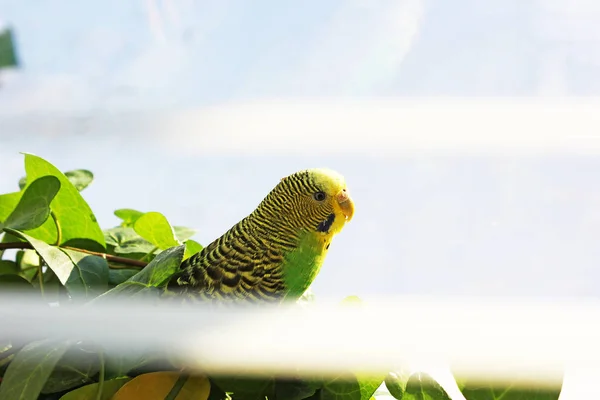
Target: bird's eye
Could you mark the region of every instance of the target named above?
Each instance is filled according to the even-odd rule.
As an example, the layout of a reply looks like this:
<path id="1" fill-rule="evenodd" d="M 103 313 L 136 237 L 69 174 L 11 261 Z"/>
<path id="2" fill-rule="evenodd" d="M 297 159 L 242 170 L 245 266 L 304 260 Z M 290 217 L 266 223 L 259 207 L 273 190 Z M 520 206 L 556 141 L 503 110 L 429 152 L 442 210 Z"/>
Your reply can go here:
<path id="1" fill-rule="evenodd" d="M 313 194 L 313 198 L 318 201 L 322 201 L 325 200 L 326 196 L 324 192 L 320 191 Z"/>

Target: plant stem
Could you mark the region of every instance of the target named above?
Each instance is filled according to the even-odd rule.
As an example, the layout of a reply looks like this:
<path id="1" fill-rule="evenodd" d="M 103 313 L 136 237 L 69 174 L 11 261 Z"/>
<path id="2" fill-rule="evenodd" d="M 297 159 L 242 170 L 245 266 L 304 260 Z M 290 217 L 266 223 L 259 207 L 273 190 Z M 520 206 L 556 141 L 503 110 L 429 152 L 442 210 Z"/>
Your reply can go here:
<path id="1" fill-rule="evenodd" d="M 43 260 L 41 256 L 38 256 L 39 260 L 37 270 L 38 281 L 42 298 L 45 298 L 44 284 L 43 279 Z"/>
<path id="2" fill-rule="evenodd" d="M 105 378 L 105 369 L 104 356 L 102 351 L 100 351 L 99 354 L 100 367 L 99 376 L 98 389 L 96 395 L 96 400 L 101 400 L 102 396 L 103 387 Z"/>
<path id="3" fill-rule="evenodd" d="M 142 267 L 142 268 L 146 266 L 147 262 L 142 261 L 123 257 L 116 256 L 109 254 L 91 251 L 89 250 L 71 247 L 69 246 L 60 246 L 63 248 L 81 252 L 101 257 L 105 259 L 110 262 L 118 263 L 127 265 L 131 266 Z M 0 243 L 0 250 L 11 249 L 33 249 L 30 243 L 26 242 L 11 242 L 9 243 Z"/>
<path id="4" fill-rule="evenodd" d="M 50 214 L 52 218 L 55 223 L 57 229 L 57 233 L 56 246 L 59 246 L 62 240 L 62 232 L 60 224 L 53 210 L 52 211 L 51 209 Z"/>
<path id="5" fill-rule="evenodd" d="M 153 249 L 141 258 L 141 260 L 147 260 L 157 249 L 158 251 L 158 247 L 154 247 Z"/>
<path id="6" fill-rule="evenodd" d="M 164 400 L 175 400 L 181 390 L 189 377 L 190 376 L 186 373 L 181 372 L 177 380 L 171 389 L 169 393 L 165 396 Z"/>

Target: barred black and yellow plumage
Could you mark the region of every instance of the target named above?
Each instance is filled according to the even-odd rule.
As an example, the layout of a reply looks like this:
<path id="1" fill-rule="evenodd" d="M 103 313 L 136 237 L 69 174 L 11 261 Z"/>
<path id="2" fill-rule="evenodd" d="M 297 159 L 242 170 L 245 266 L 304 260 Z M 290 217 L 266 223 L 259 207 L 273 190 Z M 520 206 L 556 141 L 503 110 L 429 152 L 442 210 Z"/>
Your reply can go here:
<path id="1" fill-rule="evenodd" d="M 280 301 L 286 298 L 294 299 L 300 297 L 312 282 L 319 271 L 332 239 L 354 215 L 354 204 L 348 193 L 344 178 L 334 171 L 323 169 L 310 169 L 295 173 L 283 179 L 265 198 L 253 212 L 201 251 L 183 262 L 179 273 L 169 281 L 168 290 L 208 301 Z"/>

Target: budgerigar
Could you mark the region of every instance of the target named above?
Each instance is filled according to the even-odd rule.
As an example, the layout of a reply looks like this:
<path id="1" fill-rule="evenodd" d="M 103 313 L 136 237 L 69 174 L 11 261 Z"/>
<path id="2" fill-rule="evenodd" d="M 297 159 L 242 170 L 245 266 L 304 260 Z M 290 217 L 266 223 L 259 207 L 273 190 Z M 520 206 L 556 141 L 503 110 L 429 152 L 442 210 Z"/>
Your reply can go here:
<path id="1" fill-rule="evenodd" d="M 248 301 L 253 302 L 279 302 L 283 300 L 294 300 L 300 298 L 318 274 L 333 238 L 354 215 L 354 203 L 350 197 L 344 178 L 337 172 L 326 169 L 308 169 L 289 175 L 281 180 L 252 213 L 236 224 L 224 234 L 199 252 L 183 262 L 179 272 L 172 277 L 166 291 L 177 292 L 205 301 L 232 302 Z"/>

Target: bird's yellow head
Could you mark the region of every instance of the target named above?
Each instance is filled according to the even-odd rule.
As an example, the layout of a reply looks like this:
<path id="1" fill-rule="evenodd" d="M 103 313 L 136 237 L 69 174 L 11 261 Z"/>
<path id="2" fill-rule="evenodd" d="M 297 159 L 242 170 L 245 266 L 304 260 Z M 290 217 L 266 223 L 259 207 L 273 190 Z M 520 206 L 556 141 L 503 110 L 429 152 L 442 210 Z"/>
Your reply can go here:
<path id="1" fill-rule="evenodd" d="M 269 208 L 277 207 L 280 221 L 291 227 L 315 232 L 325 236 L 331 236 L 339 232 L 347 222 L 352 219 L 354 212 L 354 204 L 351 198 L 344 178 L 337 172 L 327 169 L 310 169 L 297 172 L 282 179 L 265 200 L 271 203 Z"/>

